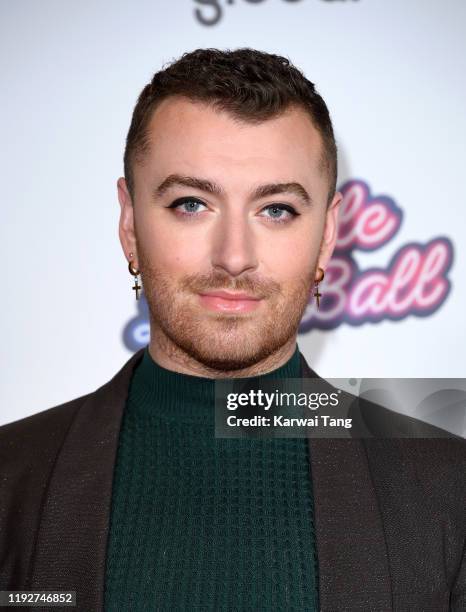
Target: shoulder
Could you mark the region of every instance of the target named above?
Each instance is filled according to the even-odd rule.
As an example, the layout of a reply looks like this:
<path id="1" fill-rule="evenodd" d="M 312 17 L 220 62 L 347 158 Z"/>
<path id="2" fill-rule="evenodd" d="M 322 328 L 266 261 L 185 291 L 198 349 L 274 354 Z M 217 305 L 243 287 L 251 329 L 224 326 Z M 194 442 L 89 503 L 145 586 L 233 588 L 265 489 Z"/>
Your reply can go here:
<path id="1" fill-rule="evenodd" d="M 7 424 L 0 427 L 0 465 L 2 470 L 12 461 L 18 461 L 22 463 L 28 458 L 32 459 L 38 455 L 43 456 L 45 452 L 59 447 L 78 409 L 92 394 L 88 394 Z"/>
<path id="2" fill-rule="evenodd" d="M 399 481 L 405 475 L 419 482 L 425 481 L 431 488 L 437 482 L 439 487 L 446 489 L 454 483 L 461 491 L 466 492 L 466 480 L 463 476 L 466 472 L 466 440 L 460 436 L 410 416 L 401 414 L 369 401 L 355 398 L 352 414 L 356 423 L 356 431 L 363 432 L 364 445 L 370 461 L 377 473 L 393 474 L 393 478 Z"/>
<path id="3" fill-rule="evenodd" d="M 22 507 L 27 499 L 31 505 L 38 503 L 46 487 L 55 462 L 76 414 L 87 399 L 92 394 L 88 394 L 0 427 L 0 497 L 3 501 L 4 507 Z"/>
<path id="4" fill-rule="evenodd" d="M 0 589 L 20 589 L 25 587 L 42 514 L 54 476 L 58 472 L 63 460 L 67 455 L 72 478 L 81 479 L 82 470 L 94 470 L 95 461 L 112 460 L 115 442 L 118 438 L 119 425 L 132 372 L 142 356 L 142 349 L 130 358 L 113 378 L 94 391 L 43 411 L 7 424 L 0 427 Z"/>
<path id="5" fill-rule="evenodd" d="M 38 505 L 46 489 L 49 478 L 68 432 L 79 409 L 92 394 L 88 394 L 0 427 L 0 499 L 4 508 L 24 507 L 28 505 L 32 507 Z"/>
<path id="6" fill-rule="evenodd" d="M 413 496 L 429 491 L 437 494 L 438 501 L 442 504 L 442 497 L 451 495 L 452 504 L 457 508 L 464 507 L 460 504 L 466 500 L 466 440 L 460 436 L 410 416 L 397 412 L 368 399 L 343 392 L 347 414 L 352 420 L 352 437 L 360 438 L 368 460 L 370 469 L 377 488 L 383 488 L 385 492 L 392 491 L 393 494 L 410 491 Z M 334 389 L 330 382 L 322 378 L 310 367 L 301 353 L 302 377 L 317 380 L 320 384 Z"/>
<path id="7" fill-rule="evenodd" d="M 0 427 L 0 471 L 8 462 L 17 461 L 21 463 L 34 459 L 43 460 L 47 453 L 57 451 L 61 445 L 74 419 L 81 407 L 93 398 L 102 400 L 95 405 L 103 404 L 104 399 L 119 397 L 126 394 L 130 379 L 134 369 L 142 358 L 144 348 L 133 354 L 130 358 L 112 378 L 97 389 L 89 393 L 32 415 L 7 424 Z"/>

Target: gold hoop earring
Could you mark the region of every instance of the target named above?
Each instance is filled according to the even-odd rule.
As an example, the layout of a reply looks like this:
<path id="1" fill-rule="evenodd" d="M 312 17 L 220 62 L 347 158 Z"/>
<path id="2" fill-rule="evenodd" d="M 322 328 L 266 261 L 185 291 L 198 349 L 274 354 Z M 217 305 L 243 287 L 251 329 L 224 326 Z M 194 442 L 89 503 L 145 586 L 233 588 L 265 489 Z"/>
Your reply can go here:
<path id="1" fill-rule="evenodd" d="M 138 280 L 137 277 L 140 273 L 141 272 L 137 269 L 133 268 L 132 263 L 133 253 L 130 253 L 129 256 L 130 258 L 128 266 L 129 273 L 135 277 L 134 283 L 135 283 L 133 287 L 132 286 L 132 290 L 135 290 L 136 294 L 136 300 L 139 300 L 139 291 L 140 291 L 142 287 L 138 284 Z"/>
<path id="2" fill-rule="evenodd" d="M 318 267 L 317 270 L 318 274 L 318 278 L 315 279 L 314 286 L 315 291 L 314 294 L 315 299 L 316 297 L 317 308 L 320 309 L 320 299 L 322 295 L 319 291 L 319 283 L 324 279 L 325 273 L 324 275 L 324 270 L 320 267 Z"/>

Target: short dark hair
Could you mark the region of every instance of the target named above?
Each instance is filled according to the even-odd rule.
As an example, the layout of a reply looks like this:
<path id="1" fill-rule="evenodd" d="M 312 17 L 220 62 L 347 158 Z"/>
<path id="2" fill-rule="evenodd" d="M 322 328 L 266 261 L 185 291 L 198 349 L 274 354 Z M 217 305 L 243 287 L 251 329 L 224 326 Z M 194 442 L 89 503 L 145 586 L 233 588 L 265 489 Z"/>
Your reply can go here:
<path id="1" fill-rule="evenodd" d="M 329 177 L 329 190 L 328 203 L 332 199 L 336 189 L 337 171 L 337 150 L 331 120 L 327 106 L 311 81 L 285 57 L 248 48 L 225 50 L 206 48 L 186 53 L 153 76 L 152 80 L 143 89 L 136 103 L 127 137 L 124 158 L 124 170 L 129 192 L 133 197 L 134 191 L 133 165 L 147 150 L 149 145 L 147 128 L 154 111 L 159 103 L 170 96 L 182 96 L 191 100 L 209 103 L 216 109 L 226 111 L 236 118 L 251 123 L 258 123 L 277 116 L 292 106 L 302 106 L 309 114 L 313 124 L 320 134 L 323 142 L 322 164 Z"/>

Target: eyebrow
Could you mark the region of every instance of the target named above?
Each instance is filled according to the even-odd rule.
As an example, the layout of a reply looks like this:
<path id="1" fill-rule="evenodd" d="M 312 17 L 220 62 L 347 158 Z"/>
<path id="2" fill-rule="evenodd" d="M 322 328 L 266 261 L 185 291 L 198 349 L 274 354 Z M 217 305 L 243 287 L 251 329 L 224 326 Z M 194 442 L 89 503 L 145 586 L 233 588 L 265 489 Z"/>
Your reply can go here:
<path id="1" fill-rule="evenodd" d="M 182 186 L 194 188 L 219 196 L 225 195 L 224 189 L 216 183 L 209 180 L 177 174 L 171 174 L 161 182 L 154 192 L 155 197 L 160 197 L 164 194 L 171 188 L 177 186 Z M 278 182 L 261 185 L 253 190 L 250 195 L 252 200 L 284 193 L 291 193 L 297 195 L 307 207 L 312 205 L 312 199 L 304 187 L 299 182 L 287 182 L 281 183 Z"/>

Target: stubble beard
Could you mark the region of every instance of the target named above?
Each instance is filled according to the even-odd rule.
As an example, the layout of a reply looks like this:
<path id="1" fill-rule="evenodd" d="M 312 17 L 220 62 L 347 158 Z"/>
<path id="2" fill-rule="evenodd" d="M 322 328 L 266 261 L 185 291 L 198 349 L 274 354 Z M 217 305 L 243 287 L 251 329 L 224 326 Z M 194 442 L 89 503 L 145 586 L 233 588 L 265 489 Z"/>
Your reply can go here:
<path id="1" fill-rule="evenodd" d="M 315 273 L 315 265 L 306 278 L 297 279 L 285 290 L 281 284 L 268 280 L 259 280 L 253 277 L 233 278 L 226 273 L 214 269 L 210 274 L 189 275 L 175 282 L 169 274 L 150 264 L 142 251 L 138 249 L 141 277 L 150 317 L 151 339 L 155 336 L 160 347 L 168 354 L 183 360 L 193 360 L 212 370 L 227 372 L 249 368 L 271 356 L 285 346 L 297 333 L 299 325 L 309 300 Z M 208 311 L 200 305 L 198 293 L 202 291 L 216 290 L 243 291 L 256 296 L 265 296 L 257 311 L 238 315 Z"/>

